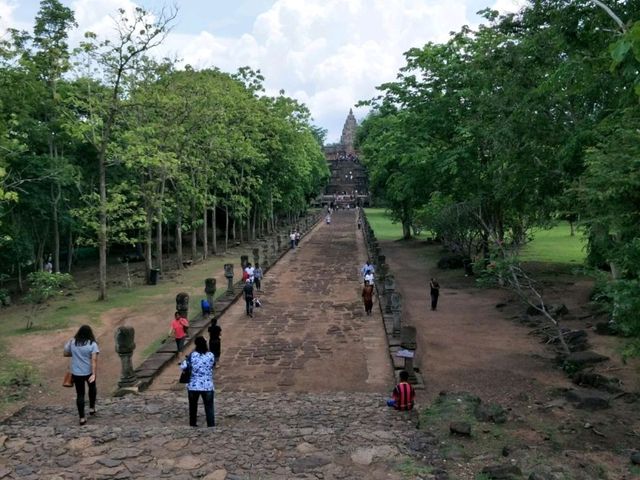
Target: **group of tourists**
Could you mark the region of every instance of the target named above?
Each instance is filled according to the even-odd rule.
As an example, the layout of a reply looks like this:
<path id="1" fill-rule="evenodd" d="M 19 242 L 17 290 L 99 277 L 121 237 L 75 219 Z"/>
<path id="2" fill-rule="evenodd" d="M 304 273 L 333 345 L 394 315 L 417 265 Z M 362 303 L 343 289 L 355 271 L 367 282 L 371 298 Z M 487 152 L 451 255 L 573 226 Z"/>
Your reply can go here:
<path id="1" fill-rule="evenodd" d="M 262 269 L 258 262 L 254 268 L 251 263 L 247 263 L 243 271 L 243 281 L 244 283 L 242 293 L 246 307 L 246 315 L 252 317 L 253 317 L 254 307 L 261 307 L 262 304 L 256 292 L 261 291 L 261 282 L 264 276 Z"/>
<path id="2" fill-rule="evenodd" d="M 301 235 L 300 230 L 296 229 L 291 231 L 289 235 L 290 243 L 290 249 L 295 250 L 299 245 L 301 237 Z"/>
<path id="3" fill-rule="evenodd" d="M 203 400 L 207 427 L 215 427 L 214 404 L 214 369 L 220 361 L 221 349 L 221 327 L 217 324 L 218 318 L 214 315 L 208 328 L 209 342 L 202 336 L 195 337 L 193 351 L 179 362 L 180 370 L 190 373 L 185 381 L 188 393 L 189 415 L 189 426 L 197 426 L 197 409 L 199 398 Z M 74 336 L 64 344 L 64 356 L 71 357 L 70 368 L 71 380 L 76 392 L 76 402 L 80 425 L 85 425 L 87 421 L 85 410 L 85 397 L 88 389 L 89 405 L 88 412 L 90 416 L 96 415 L 97 385 L 96 387 L 97 360 L 100 349 L 90 326 L 82 325 Z M 248 262 L 243 271 L 243 295 L 246 305 L 246 314 L 252 318 L 255 306 L 262 306 L 254 291 L 260 291 L 263 272 L 258 263 L 254 267 Z M 408 372 L 402 370 L 399 377 L 400 381 L 393 390 L 392 398 L 387 401 L 388 405 L 398 410 L 410 410 L 414 407 L 415 391 L 409 382 Z M 360 269 L 364 285 L 362 294 L 366 315 L 372 315 L 373 299 L 375 268 L 368 260 Z M 179 356 L 183 351 L 188 336 L 189 322 L 185 315 L 177 311 L 171 323 L 171 329 Z M 433 277 L 430 282 L 431 309 L 436 311 L 439 293 L 439 284 Z M 202 300 L 201 305 L 204 318 L 213 313 L 208 301 Z M 296 229 L 290 236 L 293 249 L 299 244 L 300 234 Z M 329 210 L 327 223 L 330 223 L 331 210 Z"/>

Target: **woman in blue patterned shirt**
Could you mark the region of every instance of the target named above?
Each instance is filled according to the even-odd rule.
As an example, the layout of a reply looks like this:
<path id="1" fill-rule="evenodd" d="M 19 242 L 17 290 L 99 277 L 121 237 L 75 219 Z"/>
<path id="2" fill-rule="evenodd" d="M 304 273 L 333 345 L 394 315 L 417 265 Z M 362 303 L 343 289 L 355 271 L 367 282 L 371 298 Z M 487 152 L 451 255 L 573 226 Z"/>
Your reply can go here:
<path id="1" fill-rule="evenodd" d="M 190 426 L 197 427 L 197 412 L 198 398 L 202 396 L 206 416 L 207 426 L 211 427 L 215 426 L 214 413 L 214 392 L 213 369 L 215 362 L 215 358 L 213 354 L 208 351 L 207 343 L 204 337 L 200 336 L 195 338 L 195 349 L 180 365 L 182 370 L 188 369 L 188 363 L 191 363 L 191 375 L 190 380 L 187 384 L 189 407 L 189 422 Z"/>

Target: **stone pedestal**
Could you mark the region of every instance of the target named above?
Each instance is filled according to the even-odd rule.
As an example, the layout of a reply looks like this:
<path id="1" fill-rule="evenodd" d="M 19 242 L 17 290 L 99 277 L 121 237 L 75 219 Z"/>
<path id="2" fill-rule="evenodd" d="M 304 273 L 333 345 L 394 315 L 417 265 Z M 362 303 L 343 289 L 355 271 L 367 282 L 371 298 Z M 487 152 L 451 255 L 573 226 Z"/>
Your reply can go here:
<path id="1" fill-rule="evenodd" d="M 210 306 L 212 315 L 214 312 L 214 301 L 216 289 L 216 284 L 217 282 L 215 278 L 206 278 L 205 281 L 205 288 L 204 290 L 207 297 L 207 300 Z"/>
<path id="2" fill-rule="evenodd" d="M 121 326 L 116 329 L 114 336 L 115 338 L 115 349 L 121 360 L 121 375 L 118 383 L 118 387 L 125 388 L 134 386 L 137 380 L 134 371 L 132 364 L 132 356 L 136 346 L 134 340 L 135 332 L 133 327 L 125 326 Z"/>
<path id="3" fill-rule="evenodd" d="M 260 263 L 260 253 L 259 248 L 253 248 L 252 250 L 253 260 L 253 264 L 254 266 Z"/>
<path id="4" fill-rule="evenodd" d="M 401 336 L 401 341 L 400 348 L 414 352 L 414 358 L 405 358 L 405 369 L 409 375 L 409 383 L 417 383 L 418 379 L 416 375 L 414 366 L 415 354 L 417 347 L 417 336 L 415 327 L 411 326 L 402 327 Z"/>
<path id="5" fill-rule="evenodd" d="M 385 297 L 385 313 L 390 314 L 392 313 L 392 296 L 395 292 L 395 281 L 394 276 L 390 275 L 384 278 L 384 288 L 383 293 Z"/>
<path id="6" fill-rule="evenodd" d="M 266 242 L 261 244 L 262 252 L 262 257 L 261 266 L 264 270 L 268 268 L 270 264 L 269 257 L 269 246 Z"/>
<path id="7" fill-rule="evenodd" d="M 401 312 L 400 295 L 396 292 L 391 293 L 391 310 L 393 317 L 393 336 L 396 337 L 400 335 L 401 331 Z"/>
<path id="8" fill-rule="evenodd" d="M 232 293 L 233 293 L 233 279 L 234 275 L 233 268 L 233 264 L 225 264 L 224 267 L 224 274 L 228 281 L 227 292 Z"/>
<path id="9" fill-rule="evenodd" d="M 241 269 L 244 270 L 249 262 L 249 256 L 247 255 L 243 255 L 240 257 L 240 261 Z"/>
<path id="10" fill-rule="evenodd" d="M 189 296 L 186 292 L 182 292 L 176 295 L 176 310 L 183 318 L 188 318 L 189 308 Z"/>

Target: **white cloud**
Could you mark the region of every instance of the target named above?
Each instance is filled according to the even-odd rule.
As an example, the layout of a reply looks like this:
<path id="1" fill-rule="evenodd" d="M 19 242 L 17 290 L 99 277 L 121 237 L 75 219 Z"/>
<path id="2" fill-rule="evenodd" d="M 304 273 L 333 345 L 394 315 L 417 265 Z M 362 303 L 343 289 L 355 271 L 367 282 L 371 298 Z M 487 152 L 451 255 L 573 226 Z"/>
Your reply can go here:
<path id="1" fill-rule="evenodd" d="M 358 101 L 375 95 L 375 86 L 393 79 L 404 62 L 402 53 L 414 46 L 419 46 L 429 41 L 442 41 L 447 39 L 449 32 L 470 21 L 464 0 L 304 0 L 278 0 L 268 10 L 257 16 L 251 31 L 238 38 L 218 39 L 206 32 L 191 36 L 171 35 L 163 49 L 169 52 L 175 52 L 188 63 L 196 67 L 217 66 L 225 70 L 232 70 L 243 65 L 259 68 L 266 77 L 268 90 L 276 91 L 282 88 L 308 105 L 317 123 L 329 129 L 329 140 L 336 140 L 339 136 L 346 113 Z M 355 114 L 364 115 L 366 110 L 358 109 Z"/>
<path id="2" fill-rule="evenodd" d="M 9 0 L 0 0 L 0 39 L 6 34 L 7 29 L 12 28 L 20 30 L 25 30 L 29 28 L 29 25 L 18 21 L 15 17 L 14 12 L 17 7 L 17 3 Z"/>
<path id="3" fill-rule="evenodd" d="M 526 0 L 497 0 L 495 4 L 492 7 L 492 9 L 497 10 L 501 13 L 513 13 L 517 12 L 527 4 L 530 3 Z"/>
<path id="4" fill-rule="evenodd" d="M 190 34 L 172 32 L 158 50 L 158 54 L 182 59 L 183 63 L 199 68 L 215 66 L 223 70 L 232 71 L 245 64 L 261 70 L 267 79 L 266 86 L 269 92 L 285 91 L 308 105 L 317 124 L 329 129 L 329 140 L 338 140 L 347 111 L 359 100 L 370 98 L 376 94 L 375 86 L 394 79 L 399 69 L 404 63 L 403 52 L 414 46 L 420 46 L 429 41 L 445 41 L 451 31 L 458 30 L 462 25 L 472 23 L 473 12 L 467 9 L 468 0 L 278 0 L 256 17 L 251 30 L 232 37 L 219 37 L 208 31 Z M 113 20 L 119 7 L 131 12 L 137 4 L 132 0 L 74 0 L 71 4 L 80 28 L 70 36 L 71 44 L 77 43 L 85 31 L 90 30 L 102 37 L 111 37 L 115 32 Z M 12 10 L 9 0 L 0 0 L 0 16 L 6 11 L 10 22 Z M 502 8 L 520 0 L 497 0 L 496 6 Z M 360 118 L 366 114 L 366 109 L 356 109 L 355 114 Z"/>

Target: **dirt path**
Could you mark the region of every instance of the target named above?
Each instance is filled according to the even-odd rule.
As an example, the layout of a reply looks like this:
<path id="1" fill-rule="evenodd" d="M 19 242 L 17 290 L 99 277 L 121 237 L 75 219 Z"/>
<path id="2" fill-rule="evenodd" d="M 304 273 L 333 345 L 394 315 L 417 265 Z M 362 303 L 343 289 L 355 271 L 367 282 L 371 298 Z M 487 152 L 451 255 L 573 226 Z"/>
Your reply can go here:
<path id="1" fill-rule="evenodd" d="M 116 327 L 123 325 L 134 326 L 136 333 L 136 348 L 133 358 L 134 367 L 142 362 L 146 348 L 169 333 L 169 324 L 175 309 L 175 295 L 183 290 L 191 295 L 191 311 L 194 315 L 199 309 L 199 299 L 204 296 L 201 288 L 190 287 L 193 277 L 201 278 L 204 286 L 204 278 L 213 275 L 217 280 L 217 285 L 227 285 L 221 264 L 225 262 L 239 263 L 239 257 L 244 251 L 233 249 L 227 255 L 211 257 L 191 268 L 180 272 L 170 272 L 163 282 L 172 284 L 174 293 L 145 297 L 143 310 L 138 304 L 125 308 L 117 308 L 111 309 L 100 315 L 99 322 L 92 322 L 94 333 L 101 350 L 98 366 L 98 397 L 108 396 L 115 388 L 120 375 L 121 363 L 115 351 L 114 334 Z M 19 340 L 11 343 L 10 348 L 11 355 L 35 365 L 39 369 L 40 384 L 37 388 L 37 395 L 31 395 L 32 403 L 39 405 L 54 405 L 72 401 L 76 392 L 71 389 L 61 387 L 62 379 L 70 361 L 62 356 L 62 349 L 65 342 L 75 334 L 78 328 L 76 324 L 87 323 L 89 319 L 78 319 L 70 329 L 28 335 L 28 349 Z M 149 286 L 135 288 L 157 288 Z"/>
<path id="2" fill-rule="evenodd" d="M 506 403 L 515 396 L 543 391 L 548 387 L 566 386 L 568 382 L 564 375 L 549 369 L 549 360 L 552 356 L 551 352 L 528 335 L 529 329 L 505 320 L 495 305 L 504 300 L 504 292 L 474 288 L 471 280 L 467 281 L 467 287 L 459 289 L 448 286 L 446 282 L 441 281 L 441 293 L 437 311 L 431 312 L 428 288 L 429 279 L 442 273 L 419 252 L 425 248 L 418 243 L 396 242 L 382 242 L 381 247 L 393 272 L 404 303 L 403 322 L 416 327 L 419 339 L 418 363 L 425 378 L 427 400 L 435 397 L 441 390 L 454 391 L 468 391 L 488 400 Z"/>
<path id="3" fill-rule="evenodd" d="M 322 224 L 303 240 L 299 248 L 286 254 L 274 268 L 270 270 L 264 281 L 264 291 L 259 294 L 264 306 L 256 310 L 253 318 L 246 316 L 244 301 L 239 301 L 226 312 L 220 322 L 222 329 L 222 349 L 220 366 L 216 371 L 217 389 L 236 391 L 295 391 L 318 392 L 335 391 L 358 392 L 387 392 L 392 386 L 393 380 L 382 321 L 379 315 L 365 316 L 362 305 L 359 267 L 367 258 L 360 235 L 357 231 L 354 210 L 334 213 L 332 225 Z M 160 390 L 175 388 L 178 375 L 177 366 L 175 370 L 167 369 L 150 388 Z"/>

